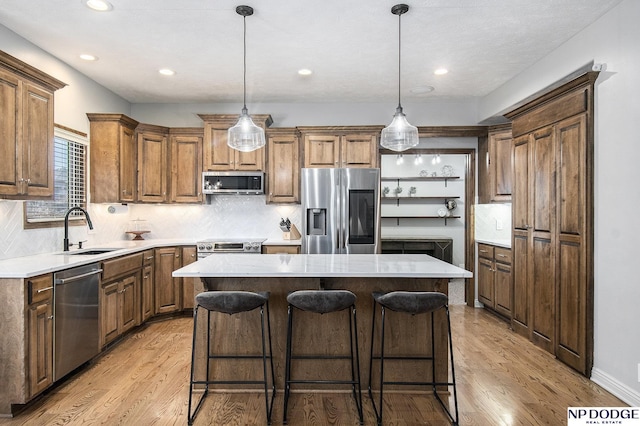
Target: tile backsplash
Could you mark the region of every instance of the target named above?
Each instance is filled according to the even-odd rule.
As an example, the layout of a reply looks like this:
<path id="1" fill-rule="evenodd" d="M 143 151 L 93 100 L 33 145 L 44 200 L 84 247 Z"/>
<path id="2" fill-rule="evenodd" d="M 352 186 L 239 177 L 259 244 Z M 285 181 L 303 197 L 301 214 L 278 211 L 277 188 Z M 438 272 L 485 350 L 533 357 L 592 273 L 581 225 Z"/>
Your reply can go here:
<path id="1" fill-rule="evenodd" d="M 475 238 L 481 240 L 498 242 L 511 240 L 511 204 L 479 204 L 475 206 Z"/>
<path id="2" fill-rule="evenodd" d="M 271 239 L 282 239 L 282 233 L 278 225 L 282 217 L 288 217 L 299 229 L 301 225 L 300 207 L 296 205 L 266 205 L 264 196 L 216 196 L 211 198 L 211 204 L 194 205 L 114 204 L 90 204 L 88 210 L 95 229 L 90 231 L 86 226 L 70 226 L 69 237 L 72 242 L 87 240 L 86 246 L 105 244 L 115 240 L 128 240 L 132 238 L 126 231 L 133 230 L 135 219 L 144 220 L 139 224 L 151 232 L 144 235 L 145 239 L 181 238 L 195 240 L 214 237 L 259 237 Z M 23 230 L 23 201 L 0 200 L 0 259 L 5 259 L 49 252 L 61 251 L 64 232 L 62 227 Z"/>

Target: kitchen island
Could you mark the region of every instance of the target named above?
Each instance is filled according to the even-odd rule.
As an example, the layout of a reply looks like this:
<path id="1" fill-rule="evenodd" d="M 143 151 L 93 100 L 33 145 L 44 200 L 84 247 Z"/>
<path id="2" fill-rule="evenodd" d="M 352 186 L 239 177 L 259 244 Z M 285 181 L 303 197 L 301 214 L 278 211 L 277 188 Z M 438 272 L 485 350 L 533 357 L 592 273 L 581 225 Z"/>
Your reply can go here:
<path id="1" fill-rule="evenodd" d="M 365 388 L 368 381 L 369 350 L 371 340 L 372 302 L 371 293 L 375 291 L 437 291 L 447 294 L 448 280 L 456 278 L 472 278 L 470 272 L 426 255 L 382 254 L 333 255 L 329 254 L 294 255 L 278 254 L 251 256 L 240 254 L 221 254 L 210 256 L 175 271 L 173 277 L 201 278 L 194 293 L 209 290 L 269 291 L 274 363 L 276 367 L 276 383 L 279 388 L 283 386 L 287 312 L 286 296 L 292 291 L 304 289 L 346 289 L 356 293 L 357 325 L 362 381 Z M 346 315 L 328 314 L 321 316 L 297 311 L 294 339 L 310 343 L 300 346 L 306 355 L 343 353 L 349 348 Z M 259 315 L 232 315 L 213 313 L 212 336 L 216 350 L 226 353 L 259 353 L 260 332 Z M 421 315 L 414 316 L 388 314 L 387 319 L 389 347 L 403 355 L 431 353 L 427 345 L 430 327 L 429 316 Z M 444 382 L 446 378 L 448 353 L 444 311 L 436 313 L 436 355 L 439 361 L 436 367 L 436 379 Z M 261 363 L 247 361 L 245 365 L 212 364 L 211 376 L 241 379 L 261 376 Z M 385 366 L 385 373 L 399 380 L 406 380 L 420 374 L 428 381 L 431 377 L 430 365 L 406 361 L 401 364 Z M 306 361 L 304 368 L 311 379 L 318 372 L 325 374 L 327 365 Z M 349 363 L 332 366 L 331 373 L 337 377 L 349 377 Z M 198 376 L 202 378 L 205 352 L 196 353 Z M 204 341 L 206 328 L 203 323 L 197 339 Z M 200 315 L 198 321 L 205 321 L 205 315 Z"/>

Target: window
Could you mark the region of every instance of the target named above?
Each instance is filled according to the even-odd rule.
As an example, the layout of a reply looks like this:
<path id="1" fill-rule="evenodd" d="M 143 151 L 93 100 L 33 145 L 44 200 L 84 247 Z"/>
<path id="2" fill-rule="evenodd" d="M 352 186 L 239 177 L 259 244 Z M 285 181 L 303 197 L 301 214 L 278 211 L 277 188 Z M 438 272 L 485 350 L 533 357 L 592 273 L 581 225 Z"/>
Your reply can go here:
<path id="1" fill-rule="evenodd" d="M 54 195 L 52 200 L 44 200 L 26 201 L 25 206 L 25 228 L 60 226 L 68 209 L 75 206 L 86 207 L 86 135 L 56 126 L 54 133 Z M 69 219 L 80 220 L 85 219 L 80 212 L 73 212 Z"/>

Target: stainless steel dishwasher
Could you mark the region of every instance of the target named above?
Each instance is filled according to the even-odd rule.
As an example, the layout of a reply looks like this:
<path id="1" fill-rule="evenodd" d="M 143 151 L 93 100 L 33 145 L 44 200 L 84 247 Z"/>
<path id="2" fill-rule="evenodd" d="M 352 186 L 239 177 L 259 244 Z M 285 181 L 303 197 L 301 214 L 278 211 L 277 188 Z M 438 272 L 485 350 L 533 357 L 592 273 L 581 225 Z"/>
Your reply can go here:
<path id="1" fill-rule="evenodd" d="M 99 304 L 98 299 L 101 269 L 98 262 L 54 273 L 54 380 L 58 380 L 99 353 Z"/>

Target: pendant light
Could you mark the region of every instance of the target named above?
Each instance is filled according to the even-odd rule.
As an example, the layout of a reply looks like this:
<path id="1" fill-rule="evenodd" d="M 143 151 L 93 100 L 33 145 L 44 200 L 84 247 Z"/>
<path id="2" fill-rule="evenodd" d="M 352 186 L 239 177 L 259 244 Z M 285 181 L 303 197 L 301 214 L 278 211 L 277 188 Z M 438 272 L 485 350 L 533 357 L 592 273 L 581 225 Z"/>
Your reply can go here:
<path id="1" fill-rule="evenodd" d="M 398 107 L 391 123 L 381 131 L 381 147 L 396 151 L 404 151 L 413 147 L 417 146 L 419 142 L 418 131 L 416 127 L 409 124 L 403 111 L 400 100 L 400 88 L 401 37 L 401 16 L 409 10 L 409 6 L 405 4 L 397 4 L 391 8 L 392 14 L 397 15 L 399 24 L 398 29 Z"/>
<path id="2" fill-rule="evenodd" d="M 233 149 L 244 152 L 248 152 L 256 150 L 265 146 L 265 133 L 263 129 L 255 124 L 248 113 L 246 105 L 246 17 L 253 15 L 253 8 L 245 5 L 236 6 L 236 13 L 243 16 L 244 28 L 244 40 L 243 49 L 244 53 L 243 84 L 243 88 L 244 94 L 242 111 L 238 121 L 234 126 L 228 129 L 228 136 L 227 145 Z"/>

